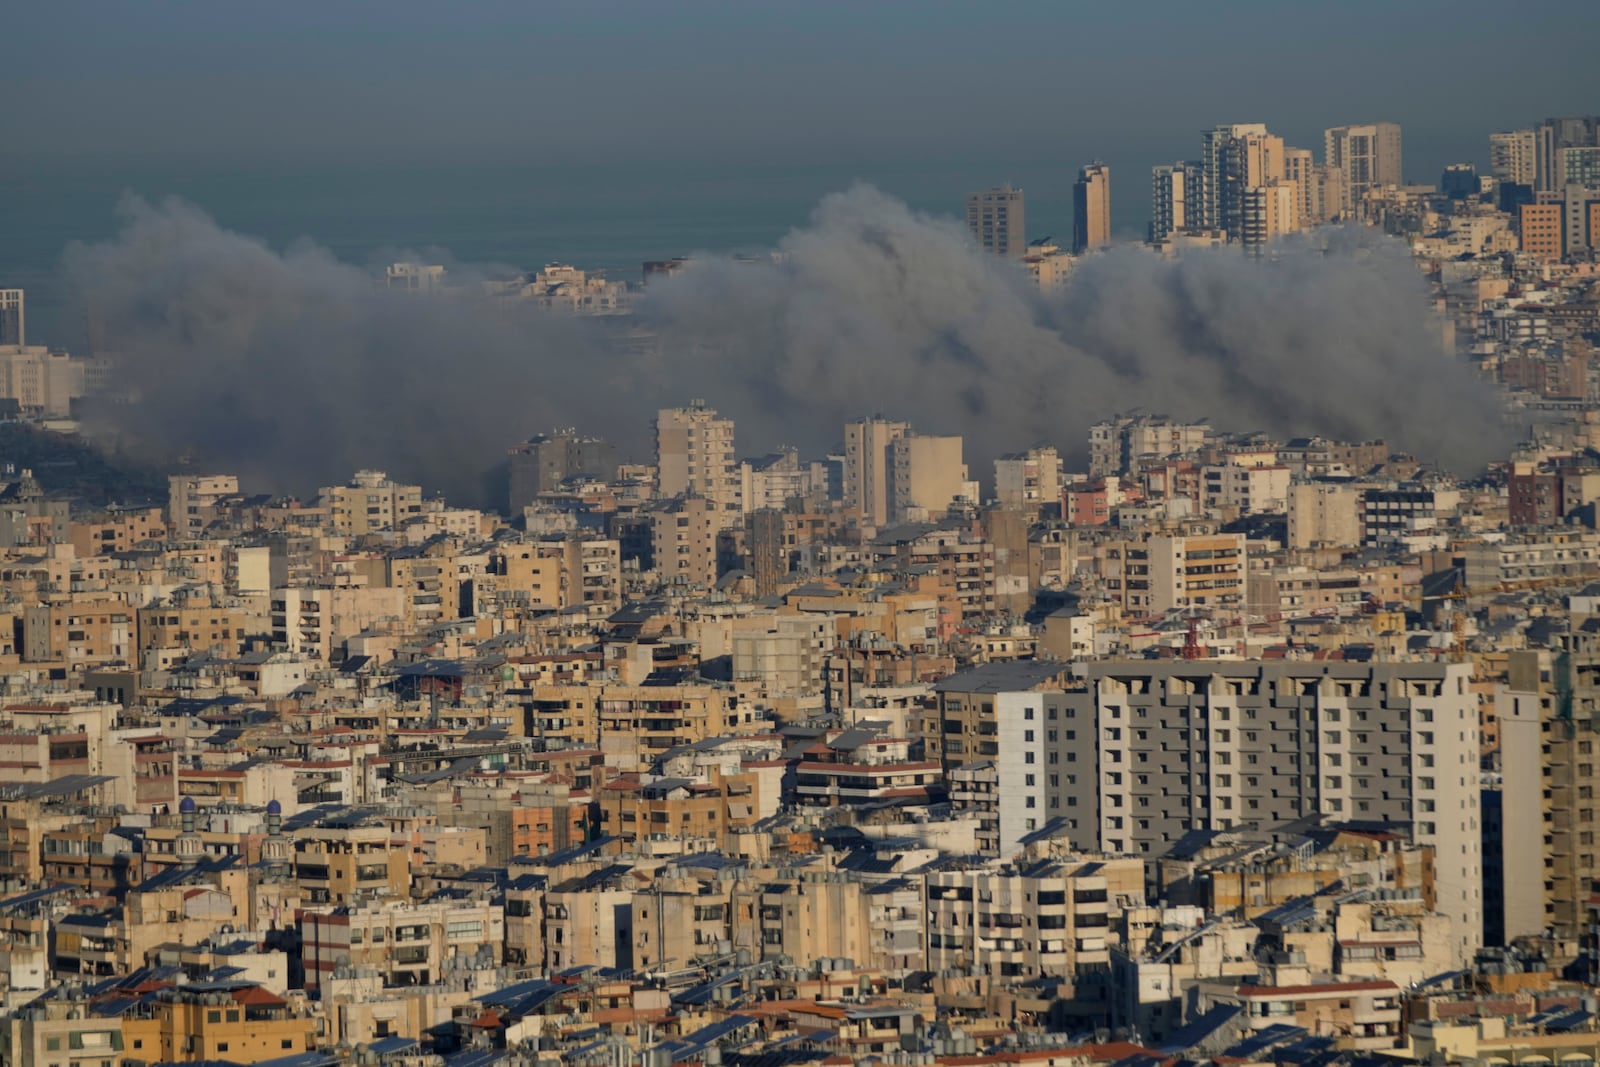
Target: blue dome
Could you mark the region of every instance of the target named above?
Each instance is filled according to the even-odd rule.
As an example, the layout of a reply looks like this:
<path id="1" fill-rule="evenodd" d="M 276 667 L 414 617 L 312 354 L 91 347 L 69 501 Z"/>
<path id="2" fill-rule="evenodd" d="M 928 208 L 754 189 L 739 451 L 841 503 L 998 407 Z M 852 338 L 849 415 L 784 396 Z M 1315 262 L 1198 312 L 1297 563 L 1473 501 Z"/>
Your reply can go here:
<path id="1" fill-rule="evenodd" d="M 266 807 L 266 815 L 273 816 L 281 815 L 281 804 L 275 799 L 269 801 Z"/>
<path id="2" fill-rule="evenodd" d="M 180 803 L 179 812 L 183 814 L 194 813 L 197 809 L 196 804 L 192 797 L 184 797 Z"/>

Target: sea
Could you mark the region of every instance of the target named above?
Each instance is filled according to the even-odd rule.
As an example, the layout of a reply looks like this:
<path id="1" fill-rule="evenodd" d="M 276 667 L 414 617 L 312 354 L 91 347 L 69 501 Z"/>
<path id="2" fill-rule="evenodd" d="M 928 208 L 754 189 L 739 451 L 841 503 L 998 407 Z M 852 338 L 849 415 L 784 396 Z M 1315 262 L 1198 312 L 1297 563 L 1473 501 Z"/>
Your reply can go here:
<path id="1" fill-rule="evenodd" d="M 120 228 L 118 205 L 128 195 L 156 201 L 175 196 L 202 208 L 221 225 L 281 249 L 301 239 L 316 242 L 342 260 L 373 269 L 409 257 L 535 270 L 549 262 L 564 262 L 620 280 L 639 282 L 642 262 L 700 253 L 737 253 L 771 248 L 791 229 L 804 226 L 822 197 L 865 181 L 927 213 L 960 218 L 966 192 L 1008 181 L 1026 190 L 1029 238 L 1054 235 L 1064 244 L 1070 236 L 1073 169 L 1062 160 L 1034 160 L 997 167 L 990 161 L 954 158 L 892 163 L 657 163 L 638 161 L 616 164 L 459 162 L 427 165 L 298 164 L 287 160 L 247 166 L 141 161 L 82 160 L 34 166 L 15 159 L 0 165 L 0 287 L 27 290 L 28 342 L 70 349 L 81 343 L 81 326 L 69 320 L 60 263 L 69 243 L 112 241 Z M 1114 226 L 1133 237 L 1142 229 L 1149 196 L 1142 183 L 1114 204 Z"/>

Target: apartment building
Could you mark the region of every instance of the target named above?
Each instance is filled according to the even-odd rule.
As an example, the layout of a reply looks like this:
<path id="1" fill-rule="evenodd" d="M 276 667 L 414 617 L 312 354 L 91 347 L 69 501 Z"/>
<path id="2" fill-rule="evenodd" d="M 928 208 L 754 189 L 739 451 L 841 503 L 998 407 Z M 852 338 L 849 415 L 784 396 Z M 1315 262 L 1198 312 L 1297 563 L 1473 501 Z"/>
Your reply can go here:
<path id="1" fill-rule="evenodd" d="M 1074 223 L 1072 253 L 1077 254 L 1108 245 L 1111 240 L 1110 169 L 1106 164 L 1097 161 L 1081 168 L 1073 189 Z"/>
<path id="2" fill-rule="evenodd" d="M 959 970 L 1008 979 L 1028 979 L 1048 976 L 1070 978 L 1109 971 L 1113 916 L 1126 907 L 1144 903 L 1144 866 L 1137 858 L 1108 859 L 1038 860 L 1021 865 L 969 870 L 940 870 L 927 875 L 927 967 L 935 971 Z"/>
<path id="3" fill-rule="evenodd" d="M 1178 162 L 1173 164 L 1157 165 L 1152 170 L 1152 207 L 1148 238 L 1153 243 L 1165 241 L 1175 234 L 1200 228 L 1204 212 L 1205 180 L 1203 167 L 1197 162 Z"/>
<path id="4" fill-rule="evenodd" d="M 664 497 L 695 495 L 711 501 L 717 511 L 741 511 L 741 478 L 734 451 L 734 420 L 722 418 L 702 400 L 694 400 L 688 407 L 660 409 L 655 420 L 655 448 L 659 494 Z"/>
<path id="5" fill-rule="evenodd" d="M 701 496 L 690 496 L 677 499 L 650 514 L 651 538 L 655 569 L 662 582 L 669 585 L 711 589 L 718 578 L 719 538 L 728 521 L 727 511 L 717 501 Z"/>
<path id="6" fill-rule="evenodd" d="M 1149 612 L 1153 614 L 1192 608 L 1231 607 L 1242 603 L 1246 592 L 1246 547 L 1244 534 L 1210 534 L 1206 535 L 1164 535 L 1151 537 L 1146 544 L 1149 575 Z"/>
<path id="7" fill-rule="evenodd" d="M 448 960 L 474 958 L 486 953 L 491 962 L 498 963 L 504 941 L 504 916 L 500 905 L 469 899 L 412 902 L 408 900 L 383 900 L 342 907 L 309 907 L 300 915 L 306 987 L 318 989 L 341 967 L 366 967 L 383 974 L 387 986 L 425 986 L 442 978 Z"/>
<path id="8" fill-rule="evenodd" d="M 423 513 L 421 487 L 393 482 L 382 470 L 364 470 L 356 472 L 349 484 L 325 487 L 319 489 L 319 505 L 328 509 L 328 523 L 338 533 L 355 536 L 396 528 L 409 519 L 418 517 Z"/>
<path id="9" fill-rule="evenodd" d="M 238 479 L 235 475 L 218 474 L 214 475 L 175 475 L 168 478 L 169 489 L 168 520 L 175 537 L 198 537 L 212 517 L 219 502 L 226 498 L 237 496 L 240 490 Z"/>
<path id="10" fill-rule="evenodd" d="M 1467 665 L 1205 661 L 1177 664 L 1107 661 L 1085 665 L 1082 690 L 993 693 L 1000 756 L 1002 820 L 1008 804 L 1018 805 L 1025 830 L 1042 826 L 1047 818 L 1064 818 L 1073 845 L 1102 852 L 1160 852 L 1189 831 L 1257 822 L 1284 822 L 1309 815 L 1406 824 L 1417 844 L 1430 845 L 1437 858 L 1438 909 L 1452 918 L 1462 959 L 1482 943 L 1482 882 L 1478 782 L 1479 713 Z M 962 683 L 952 679 L 941 687 L 944 702 Z"/>
<path id="11" fill-rule="evenodd" d="M 968 481 L 968 469 L 962 459 L 963 442 L 961 436 L 935 436 L 907 432 L 890 442 L 888 450 L 890 519 L 897 522 L 939 521 L 954 502 L 962 498 L 976 504 L 976 495 Z"/>
<path id="12" fill-rule="evenodd" d="M 1060 504 L 1063 479 L 1062 461 L 1055 447 L 1041 446 L 1023 452 L 1004 455 L 994 461 L 996 501 L 1001 508 L 1020 511 L 1036 516 L 1043 507 Z"/>
<path id="13" fill-rule="evenodd" d="M 974 239 L 985 252 L 1008 258 L 1019 258 L 1025 254 L 1027 242 L 1026 235 L 1024 194 L 1022 190 L 1003 185 L 969 194 L 966 201 L 966 215 L 968 228 Z"/>
<path id="14" fill-rule="evenodd" d="M 1334 127 L 1325 131 L 1324 160 L 1329 166 L 1340 168 L 1342 179 L 1341 200 L 1358 212 L 1368 192 L 1403 184 L 1402 151 L 1402 132 L 1399 124 L 1390 121 Z"/>

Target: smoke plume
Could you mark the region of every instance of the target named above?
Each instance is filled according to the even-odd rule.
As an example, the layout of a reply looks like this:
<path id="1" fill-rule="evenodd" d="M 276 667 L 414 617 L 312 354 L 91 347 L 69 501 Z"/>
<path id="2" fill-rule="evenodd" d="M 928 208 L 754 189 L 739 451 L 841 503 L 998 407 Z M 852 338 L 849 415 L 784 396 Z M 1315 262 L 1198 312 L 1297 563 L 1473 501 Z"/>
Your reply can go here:
<path id="1" fill-rule="evenodd" d="M 1336 230 L 1275 245 L 1271 257 L 1253 261 L 1231 250 L 1196 251 L 1170 261 L 1133 248 L 1084 259 L 1063 291 L 1041 295 L 1016 265 L 978 253 L 960 224 L 924 216 L 868 187 L 829 196 L 769 260 L 698 256 L 689 270 L 650 285 L 627 322 L 590 320 L 470 299 L 422 298 L 385 291 L 365 272 L 308 243 L 281 252 L 222 228 L 188 204 L 128 202 L 117 240 L 67 250 L 67 275 L 137 402 L 99 413 L 120 437 L 216 470 L 238 471 L 253 486 L 304 492 L 368 465 L 481 504 L 479 474 L 528 434 L 562 424 L 607 437 L 646 460 L 653 410 L 700 397 L 737 421 L 741 454 L 791 443 L 812 454 L 836 445 L 844 422 L 879 410 L 928 432 L 963 433 L 975 475 L 998 453 L 1046 442 L 1080 458 L 1091 422 L 1131 407 L 1212 421 L 1218 428 L 1375 439 L 1468 474 L 1504 452 L 1497 394 L 1442 350 L 1423 284 L 1403 245 L 1362 231 Z"/>

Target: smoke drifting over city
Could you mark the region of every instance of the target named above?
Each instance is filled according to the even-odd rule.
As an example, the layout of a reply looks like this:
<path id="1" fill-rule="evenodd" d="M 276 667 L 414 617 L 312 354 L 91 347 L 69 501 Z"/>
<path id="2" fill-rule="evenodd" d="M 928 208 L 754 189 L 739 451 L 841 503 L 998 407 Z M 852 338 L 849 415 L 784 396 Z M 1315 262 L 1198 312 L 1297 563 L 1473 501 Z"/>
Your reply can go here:
<path id="1" fill-rule="evenodd" d="M 128 202 L 119 239 L 67 251 L 68 279 L 137 402 L 102 410 L 97 417 L 125 443 L 209 469 L 236 471 L 257 488 L 305 491 L 371 465 L 467 502 L 493 504 L 483 476 L 515 441 L 560 424 L 610 438 L 638 459 L 648 459 L 652 412 L 699 396 L 737 421 L 741 454 L 792 443 L 813 454 L 836 445 L 843 422 L 879 411 L 930 432 L 961 433 L 975 475 L 997 454 L 1045 442 L 1081 458 L 1089 425 L 1110 411 L 1135 408 L 1209 420 L 1222 429 L 1376 438 L 1467 475 L 1503 452 L 1505 441 L 1494 391 L 1443 351 L 1422 280 L 1402 244 L 1348 228 L 1277 243 L 1266 261 L 1225 250 L 1192 252 L 1170 261 L 1133 248 L 1085 258 L 1061 292 L 1041 294 L 1016 265 L 982 255 L 958 222 L 927 217 L 869 187 L 826 197 L 807 224 L 781 241 L 778 256 L 752 263 L 710 255 L 641 294 L 626 325 L 465 298 L 424 298 L 383 290 L 370 273 L 307 243 L 280 252 L 223 228 L 187 204 Z M 452 267 L 452 281 L 470 283 L 470 271 Z"/>

